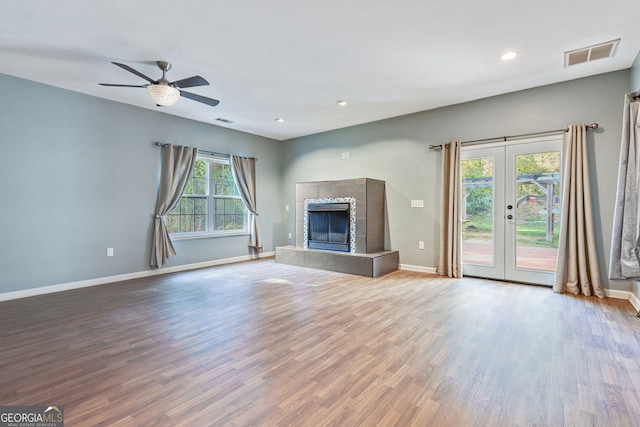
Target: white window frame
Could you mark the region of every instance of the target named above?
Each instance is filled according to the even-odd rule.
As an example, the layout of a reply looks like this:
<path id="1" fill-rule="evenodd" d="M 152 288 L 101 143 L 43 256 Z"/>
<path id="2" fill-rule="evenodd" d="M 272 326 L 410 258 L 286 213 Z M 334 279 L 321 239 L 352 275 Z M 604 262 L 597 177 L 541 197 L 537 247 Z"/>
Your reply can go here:
<path id="1" fill-rule="evenodd" d="M 231 167 L 230 158 L 199 154 L 198 153 L 196 161 L 204 161 L 206 164 L 205 194 L 183 194 L 180 198 L 197 198 L 206 197 L 207 201 L 207 230 L 195 232 L 176 232 L 170 233 L 172 240 L 181 240 L 203 238 L 231 236 L 245 235 L 249 234 L 248 226 L 249 216 L 249 212 L 240 195 L 235 196 L 219 195 L 211 194 L 211 163 L 216 163 L 225 164 Z M 244 228 L 240 230 L 215 230 L 215 201 L 222 199 L 231 199 L 243 201 L 244 209 L 243 215 L 244 217 Z"/>

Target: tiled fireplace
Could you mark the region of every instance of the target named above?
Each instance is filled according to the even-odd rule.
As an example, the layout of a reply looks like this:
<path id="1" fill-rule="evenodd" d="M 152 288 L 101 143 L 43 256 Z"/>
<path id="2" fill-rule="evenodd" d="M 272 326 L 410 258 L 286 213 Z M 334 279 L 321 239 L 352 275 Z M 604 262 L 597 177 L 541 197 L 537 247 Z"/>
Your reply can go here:
<path id="1" fill-rule="evenodd" d="M 357 179 L 300 183 L 296 184 L 296 223 L 295 246 L 276 247 L 276 261 L 289 264 L 373 277 L 377 277 L 397 269 L 399 258 L 398 251 L 384 251 L 385 219 L 385 182 L 368 178 Z"/>

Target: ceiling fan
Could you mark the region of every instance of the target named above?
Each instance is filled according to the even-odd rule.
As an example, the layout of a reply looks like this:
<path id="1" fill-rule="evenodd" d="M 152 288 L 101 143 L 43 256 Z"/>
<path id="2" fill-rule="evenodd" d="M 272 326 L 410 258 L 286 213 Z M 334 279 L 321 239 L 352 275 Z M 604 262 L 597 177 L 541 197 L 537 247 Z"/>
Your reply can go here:
<path id="1" fill-rule="evenodd" d="M 218 105 L 220 101 L 218 100 L 195 94 L 180 89 L 186 88 L 209 85 L 209 82 L 200 76 L 195 76 L 171 82 L 166 77 L 166 72 L 172 68 L 171 64 L 165 61 L 156 61 L 156 65 L 162 70 L 162 77 L 156 81 L 151 78 L 127 65 L 122 63 L 112 62 L 115 65 L 144 79 L 150 83 L 139 85 L 98 83 L 103 86 L 120 87 L 135 87 L 146 88 L 153 101 L 159 106 L 168 106 L 172 105 L 178 100 L 180 96 L 212 106 Z"/>

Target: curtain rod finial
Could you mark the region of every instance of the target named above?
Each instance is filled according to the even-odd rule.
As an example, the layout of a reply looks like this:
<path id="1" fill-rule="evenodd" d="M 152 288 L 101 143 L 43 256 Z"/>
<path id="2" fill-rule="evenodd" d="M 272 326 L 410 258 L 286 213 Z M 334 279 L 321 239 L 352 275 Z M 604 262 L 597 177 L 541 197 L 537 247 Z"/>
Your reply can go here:
<path id="1" fill-rule="evenodd" d="M 587 128 L 593 129 L 594 130 L 599 128 L 599 127 L 598 123 L 593 123 L 589 125 L 587 125 Z"/>

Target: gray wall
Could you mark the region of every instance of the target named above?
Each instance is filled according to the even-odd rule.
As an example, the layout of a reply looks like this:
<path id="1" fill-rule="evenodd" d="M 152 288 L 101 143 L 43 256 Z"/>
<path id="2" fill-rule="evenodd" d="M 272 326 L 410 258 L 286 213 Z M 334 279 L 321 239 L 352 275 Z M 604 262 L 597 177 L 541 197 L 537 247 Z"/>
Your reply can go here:
<path id="1" fill-rule="evenodd" d="M 3 95 L 0 107 L 0 198 L 2 205 L 0 212 L 0 293 L 149 270 L 151 229 L 159 176 L 160 150 L 151 143 L 155 140 L 198 147 L 202 149 L 257 158 L 258 203 L 265 251 L 274 250 L 274 235 L 280 235 L 280 142 L 55 88 L 0 74 L 0 91 Z M 246 236 L 179 241 L 175 243 L 178 255 L 170 259 L 169 266 L 247 255 Z M 106 247 L 115 248 L 115 257 L 106 257 Z"/>
<path id="2" fill-rule="evenodd" d="M 558 129 L 574 123 L 599 123 L 601 129 L 589 134 L 588 143 L 592 164 L 591 171 L 597 241 L 602 277 L 609 289 L 632 290 L 629 282 L 608 282 L 607 275 L 621 131 L 623 95 L 630 89 L 630 69 L 508 94 L 286 141 L 282 145 L 282 184 L 283 204 L 293 208 L 283 212 L 282 243 L 292 243 L 286 233 L 294 233 L 295 182 L 368 177 L 386 181 L 389 229 L 386 248 L 400 251 L 401 264 L 423 267 L 436 267 L 438 249 L 440 153 L 428 149 L 429 144 L 438 144 L 455 139 L 466 140 Z M 410 208 L 411 199 L 424 199 L 425 208 Z M 426 241 L 425 250 L 418 250 L 418 240 Z M 342 160 L 341 153 L 349 151 L 349 160 Z M 358 108 L 356 99 L 349 108 Z"/>

